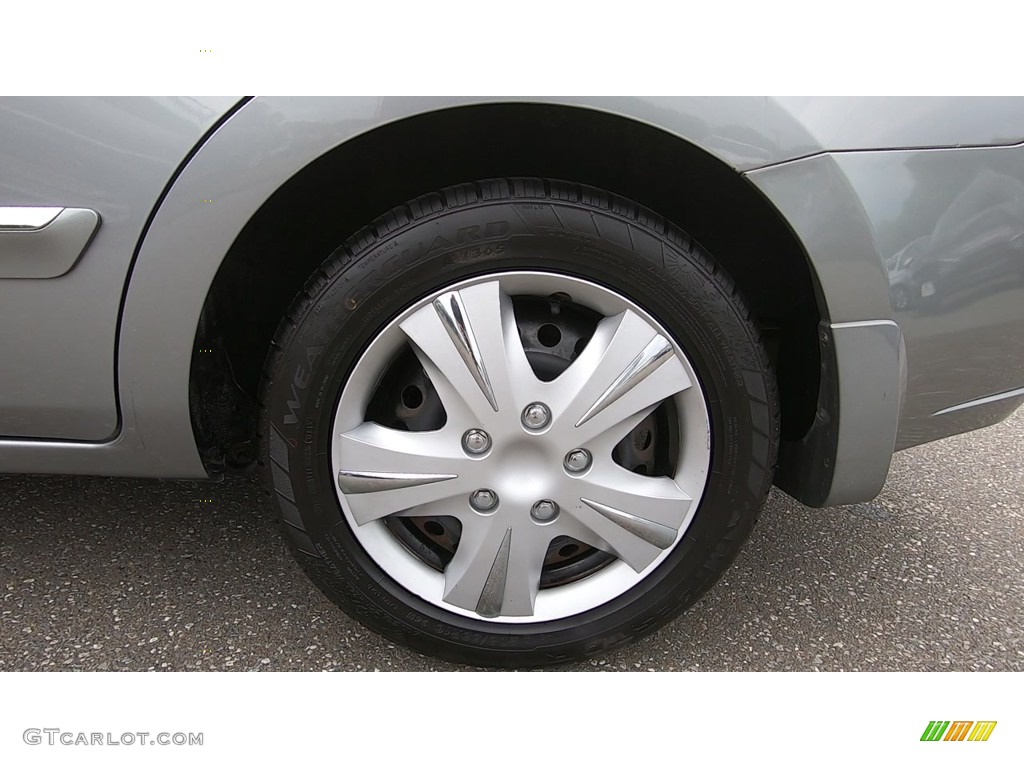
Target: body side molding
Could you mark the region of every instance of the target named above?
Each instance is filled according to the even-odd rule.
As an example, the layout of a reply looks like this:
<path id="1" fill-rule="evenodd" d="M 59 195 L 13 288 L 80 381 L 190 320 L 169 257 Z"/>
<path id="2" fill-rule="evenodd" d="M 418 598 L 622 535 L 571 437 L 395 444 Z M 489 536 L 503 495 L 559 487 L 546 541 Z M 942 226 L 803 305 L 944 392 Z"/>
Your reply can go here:
<path id="1" fill-rule="evenodd" d="M 1024 387 L 979 398 L 955 405 L 935 412 L 932 416 L 938 416 L 992 403 L 1008 399 L 1024 397 Z"/>

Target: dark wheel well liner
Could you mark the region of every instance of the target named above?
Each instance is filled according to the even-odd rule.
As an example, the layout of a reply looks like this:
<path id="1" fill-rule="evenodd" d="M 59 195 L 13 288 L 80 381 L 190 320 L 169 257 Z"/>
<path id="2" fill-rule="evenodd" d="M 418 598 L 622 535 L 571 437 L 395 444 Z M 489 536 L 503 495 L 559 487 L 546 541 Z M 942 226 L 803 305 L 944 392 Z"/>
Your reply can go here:
<path id="1" fill-rule="evenodd" d="M 813 273 L 796 237 L 767 200 L 735 170 L 695 146 L 661 130 L 621 117 L 587 109 L 535 104 L 496 104 L 455 108 L 423 114 L 374 129 L 320 157 L 282 185 L 245 227 L 223 262 L 206 301 L 194 348 L 215 351 L 193 357 L 190 394 L 194 430 L 209 471 L 248 461 L 255 424 L 255 400 L 262 364 L 279 320 L 307 278 L 337 245 L 367 223 L 404 201 L 432 190 L 479 178 L 513 176 L 560 178 L 607 189 L 639 202 L 685 230 L 712 253 L 746 297 L 768 346 L 779 379 L 783 439 L 799 439 L 814 422 L 819 384 L 817 325 L 826 316 Z"/>

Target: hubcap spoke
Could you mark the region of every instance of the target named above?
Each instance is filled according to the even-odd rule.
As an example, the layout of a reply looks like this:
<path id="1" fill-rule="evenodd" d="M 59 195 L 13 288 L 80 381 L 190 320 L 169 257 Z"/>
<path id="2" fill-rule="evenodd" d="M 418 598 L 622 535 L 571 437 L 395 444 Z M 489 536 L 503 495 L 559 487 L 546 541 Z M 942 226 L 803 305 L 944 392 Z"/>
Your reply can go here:
<path id="1" fill-rule="evenodd" d="M 662 401 L 692 386 L 687 372 L 668 340 L 634 312 L 628 310 L 600 322 L 589 343 L 574 362 L 554 383 L 562 408 L 559 418 L 559 434 L 571 435 L 578 446 L 601 436 L 614 442 L 626 435 Z"/>
<path id="2" fill-rule="evenodd" d="M 447 411 L 472 413 L 478 423 L 488 423 L 498 411 L 513 409 L 518 400 L 517 387 L 536 380 L 525 354 L 516 324 L 511 301 L 501 290 L 498 282 L 494 281 L 443 294 L 401 323 L 401 328 L 412 342 L 415 351 L 435 386 Z"/>
<path id="3" fill-rule="evenodd" d="M 569 511 L 578 525 L 569 534 L 590 545 L 616 555 L 638 572 L 645 568 L 666 549 L 673 545 L 680 529 L 687 519 L 693 501 L 671 478 L 641 476 L 616 466 L 603 468 L 599 475 L 600 481 L 585 479 L 576 488 L 579 493 Z"/>
<path id="4" fill-rule="evenodd" d="M 465 525 L 456 553 L 445 570 L 444 601 L 489 618 L 500 616 L 533 616 L 545 554 L 552 535 L 539 526 L 510 526 L 500 520 L 488 519 Z"/>
<path id="5" fill-rule="evenodd" d="M 437 432 L 405 432 L 367 422 L 338 437 L 338 485 L 356 521 L 360 525 L 397 513 L 408 513 L 416 507 L 466 494 L 473 489 L 472 480 L 466 475 L 472 461 L 463 454 L 457 434 L 454 438 L 448 429 Z M 465 504 L 453 503 L 452 514 L 465 509 Z"/>

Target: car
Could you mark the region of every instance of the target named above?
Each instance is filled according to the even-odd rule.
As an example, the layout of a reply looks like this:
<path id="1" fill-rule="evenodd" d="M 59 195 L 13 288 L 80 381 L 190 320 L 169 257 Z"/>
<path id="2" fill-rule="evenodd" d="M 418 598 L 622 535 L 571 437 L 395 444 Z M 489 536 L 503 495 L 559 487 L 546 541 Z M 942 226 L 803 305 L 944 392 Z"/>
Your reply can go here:
<path id="1" fill-rule="evenodd" d="M 881 491 L 894 451 L 997 423 L 1024 402 L 1024 100 L 1017 98 L 564 98 L 21 97 L 0 99 L 0 471 L 215 480 L 258 473 L 297 560 L 321 590 L 351 616 L 394 641 L 444 659 L 487 667 L 535 667 L 595 656 L 657 629 L 699 600 L 737 556 L 772 485 L 812 508 L 866 502 Z"/>

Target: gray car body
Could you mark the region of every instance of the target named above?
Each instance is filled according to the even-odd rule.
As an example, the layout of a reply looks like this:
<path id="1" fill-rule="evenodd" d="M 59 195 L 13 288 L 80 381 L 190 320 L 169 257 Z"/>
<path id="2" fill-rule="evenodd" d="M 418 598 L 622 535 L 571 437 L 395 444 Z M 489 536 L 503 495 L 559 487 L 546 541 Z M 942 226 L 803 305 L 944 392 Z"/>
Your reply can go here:
<path id="1" fill-rule="evenodd" d="M 61 235 L 52 224 L 35 231 L 41 274 L 25 274 L 25 231 L 0 230 L 0 471 L 207 478 L 190 421 L 189 377 L 199 318 L 218 269 L 248 221 L 290 177 L 342 144 L 381 126 L 432 111 L 509 99 L 423 98 L 202 98 L 0 98 L 0 208 L 46 206 L 97 212 L 95 232 Z M 801 472 L 782 486 L 807 503 L 819 505 L 867 501 L 881 489 L 894 450 L 994 423 L 1014 411 L 1024 395 L 1024 99 L 704 98 L 530 99 L 618 115 L 659 129 L 701 149 L 758 188 L 797 235 L 812 268 L 823 314 L 819 337 L 833 403 L 823 389 L 820 417 L 802 442 L 786 448 Z M 913 302 L 893 301 L 896 290 L 916 292 Z M 911 243 L 920 263 L 905 264 Z"/>

